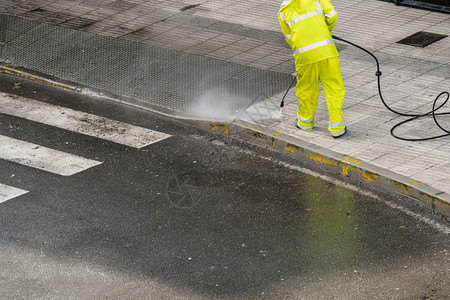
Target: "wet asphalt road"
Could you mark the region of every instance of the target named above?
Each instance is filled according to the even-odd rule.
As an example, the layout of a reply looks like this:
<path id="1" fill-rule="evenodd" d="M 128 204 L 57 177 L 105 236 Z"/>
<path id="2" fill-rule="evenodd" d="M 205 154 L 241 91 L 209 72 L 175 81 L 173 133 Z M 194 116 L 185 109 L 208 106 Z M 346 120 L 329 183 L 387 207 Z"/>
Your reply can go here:
<path id="1" fill-rule="evenodd" d="M 169 138 L 141 149 L 136 149 L 0 113 L 0 134 L 38 144 L 103 162 L 104 164 L 69 177 L 64 177 L 0 160 L 0 182 L 29 190 L 27 194 L 0 204 L 0 299 L 13 299 L 449 299 L 450 291 L 449 223 L 412 207 L 402 207 L 403 201 L 370 191 L 325 174 L 316 169 L 306 171 L 302 162 L 234 141 L 205 133 L 189 126 L 136 109 L 106 101 L 60 91 L 26 81 L 17 86 L 18 79 L 0 75 L 0 90 L 99 115 L 171 134 Z"/>

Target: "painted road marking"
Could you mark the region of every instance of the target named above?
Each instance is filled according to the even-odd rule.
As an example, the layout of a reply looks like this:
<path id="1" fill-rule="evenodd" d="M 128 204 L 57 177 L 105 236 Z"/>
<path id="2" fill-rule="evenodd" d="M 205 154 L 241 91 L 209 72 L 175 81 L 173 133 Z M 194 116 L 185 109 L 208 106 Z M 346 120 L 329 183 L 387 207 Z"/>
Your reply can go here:
<path id="1" fill-rule="evenodd" d="M 0 158 L 24 165 L 64 176 L 69 176 L 85 170 L 94 166 L 101 164 L 102 162 L 88 159 L 35 144 L 0 135 Z"/>
<path id="2" fill-rule="evenodd" d="M 6 201 L 14 198 L 24 194 L 28 193 L 28 191 L 20 189 L 3 184 L 0 183 L 0 203 L 2 203 Z"/>
<path id="3" fill-rule="evenodd" d="M 0 93 L 0 113 L 6 114 L 42 123 L 48 125 L 106 140 L 136 148 L 141 148 L 168 138 L 170 135 L 160 132 L 102 117 L 87 113 L 81 112 L 71 109 L 21 97 L 11 96 L 5 93 Z"/>

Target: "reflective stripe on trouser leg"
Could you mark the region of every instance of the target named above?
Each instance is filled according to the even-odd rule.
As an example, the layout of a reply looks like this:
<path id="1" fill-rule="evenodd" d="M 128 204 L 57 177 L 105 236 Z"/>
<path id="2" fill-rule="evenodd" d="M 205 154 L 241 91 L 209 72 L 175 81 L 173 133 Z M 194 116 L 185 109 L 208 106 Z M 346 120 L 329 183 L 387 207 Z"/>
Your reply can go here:
<path id="1" fill-rule="evenodd" d="M 338 56 L 331 58 L 319 61 L 320 76 L 319 76 L 325 96 L 329 113 L 329 125 L 328 129 L 333 136 L 338 136 L 344 133 L 346 127 L 344 121 L 342 113 L 342 107 L 345 95 L 345 90 L 340 69 Z"/>
<path id="2" fill-rule="evenodd" d="M 328 128 L 332 136 L 337 137 L 345 133 L 345 131 L 346 127 L 344 121 L 337 123 L 329 123 L 329 127 Z"/>
<path id="3" fill-rule="evenodd" d="M 299 117 L 297 119 L 297 127 L 298 127 L 303 130 L 308 131 L 312 130 L 312 129 L 314 125 L 314 120 L 305 120 Z"/>
<path id="4" fill-rule="evenodd" d="M 319 92 L 319 69 L 317 63 L 311 63 L 313 64 L 299 65 L 296 64 L 297 79 L 296 92 L 297 99 L 299 104 L 299 109 L 297 114 L 298 118 L 298 125 L 304 130 L 311 130 L 314 125 L 314 115 L 316 111 L 318 102 Z"/>

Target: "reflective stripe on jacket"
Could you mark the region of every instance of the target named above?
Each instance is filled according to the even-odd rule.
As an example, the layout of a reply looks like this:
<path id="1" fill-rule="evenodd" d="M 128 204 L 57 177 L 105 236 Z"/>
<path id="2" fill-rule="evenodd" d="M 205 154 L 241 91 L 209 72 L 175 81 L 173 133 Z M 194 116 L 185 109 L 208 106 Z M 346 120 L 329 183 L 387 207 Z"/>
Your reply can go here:
<path id="1" fill-rule="evenodd" d="M 336 24 L 338 14 L 329 0 L 285 0 L 282 4 L 278 14 L 278 18 L 284 35 L 286 40 L 291 47 L 297 64 L 307 64 L 316 62 L 327 58 L 339 56 L 333 40 L 330 33 Z"/>

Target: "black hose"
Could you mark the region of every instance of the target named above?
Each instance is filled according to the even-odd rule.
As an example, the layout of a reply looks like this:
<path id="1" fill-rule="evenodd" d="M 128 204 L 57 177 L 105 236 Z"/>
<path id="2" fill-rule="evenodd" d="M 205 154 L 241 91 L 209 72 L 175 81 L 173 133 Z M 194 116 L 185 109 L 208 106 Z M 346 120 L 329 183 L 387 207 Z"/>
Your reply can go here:
<path id="1" fill-rule="evenodd" d="M 367 53 L 375 59 L 377 67 L 377 72 L 374 74 L 377 76 L 378 90 L 379 95 L 382 102 L 387 109 L 394 113 L 403 116 L 412 117 L 408 119 L 397 124 L 391 128 L 391 135 L 398 139 L 408 141 L 423 141 L 435 139 L 443 137 L 450 136 L 450 131 L 442 127 L 435 116 L 446 115 L 450 115 L 450 112 L 436 113 L 436 111 L 443 107 L 447 102 L 449 100 L 450 96 L 449 92 L 443 92 L 438 95 L 433 102 L 433 106 L 432 110 L 426 113 L 420 114 L 411 114 L 399 112 L 395 110 L 388 106 L 384 99 L 382 95 L 380 78 L 382 74 L 380 70 L 379 63 L 378 59 L 369 51 L 360 46 L 336 36 L 333 35 L 332 37 L 337 40 L 342 41 L 351 45 Z M 395 134 L 394 131 L 396 128 L 404 124 L 422 117 L 428 116 L 432 115 L 434 120 L 436 124 L 445 134 L 430 137 L 420 138 L 407 138 L 401 137 Z M 436 108 L 437 103 L 440 98 L 445 95 L 446 95 L 445 101 L 441 105 Z"/>
<path id="2" fill-rule="evenodd" d="M 334 35 L 331 36 L 335 39 L 347 43 L 365 52 L 374 58 L 377 66 L 377 70 L 375 74 L 377 76 L 378 90 L 379 95 L 382 102 L 386 108 L 390 111 L 401 116 L 412 117 L 399 123 L 392 127 L 390 132 L 392 136 L 398 139 L 408 141 L 423 141 L 435 139 L 450 136 L 450 131 L 444 128 L 437 120 L 436 116 L 446 115 L 450 115 L 450 112 L 436 113 L 436 111 L 443 107 L 447 102 L 449 100 L 450 96 L 449 92 L 443 92 L 438 95 L 433 102 L 433 106 L 432 110 L 426 113 L 420 114 L 413 114 L 403 113 L 395 110 L 388 106 L 384 99 L 382 95 L 380 78 L 382 74 L 380 70 L 379 62 L 375 55 L 369 51 L 362 47 L 351 42 Z M 422 117 L 428 116 L 432 115 L 434 120 L 436 124 L 445 134 L 430 137 L 420 138 L 409 138 L 401 137 L 395 134 L 394 131 L 397 127 Z M 280 107 L 282 108 L 284 105 L 284 100 L 288 92 L 292 86 L 296 78 L 295 76 L 288 89 L 284 95 L 281 102 Z M 446 94 L 446 99 L 441 105 L 436 108 L 436 105 L 439 99 Z"/>
<path id="3" fill-rule="evenodd" d="M 296 79 L 296 75 L 291 82 L 288 89 L 287 90 L 284 95 L 280 104 L 280 107 L 283 108 L 284 106 L 284 100 L 289 91 Z"/>

